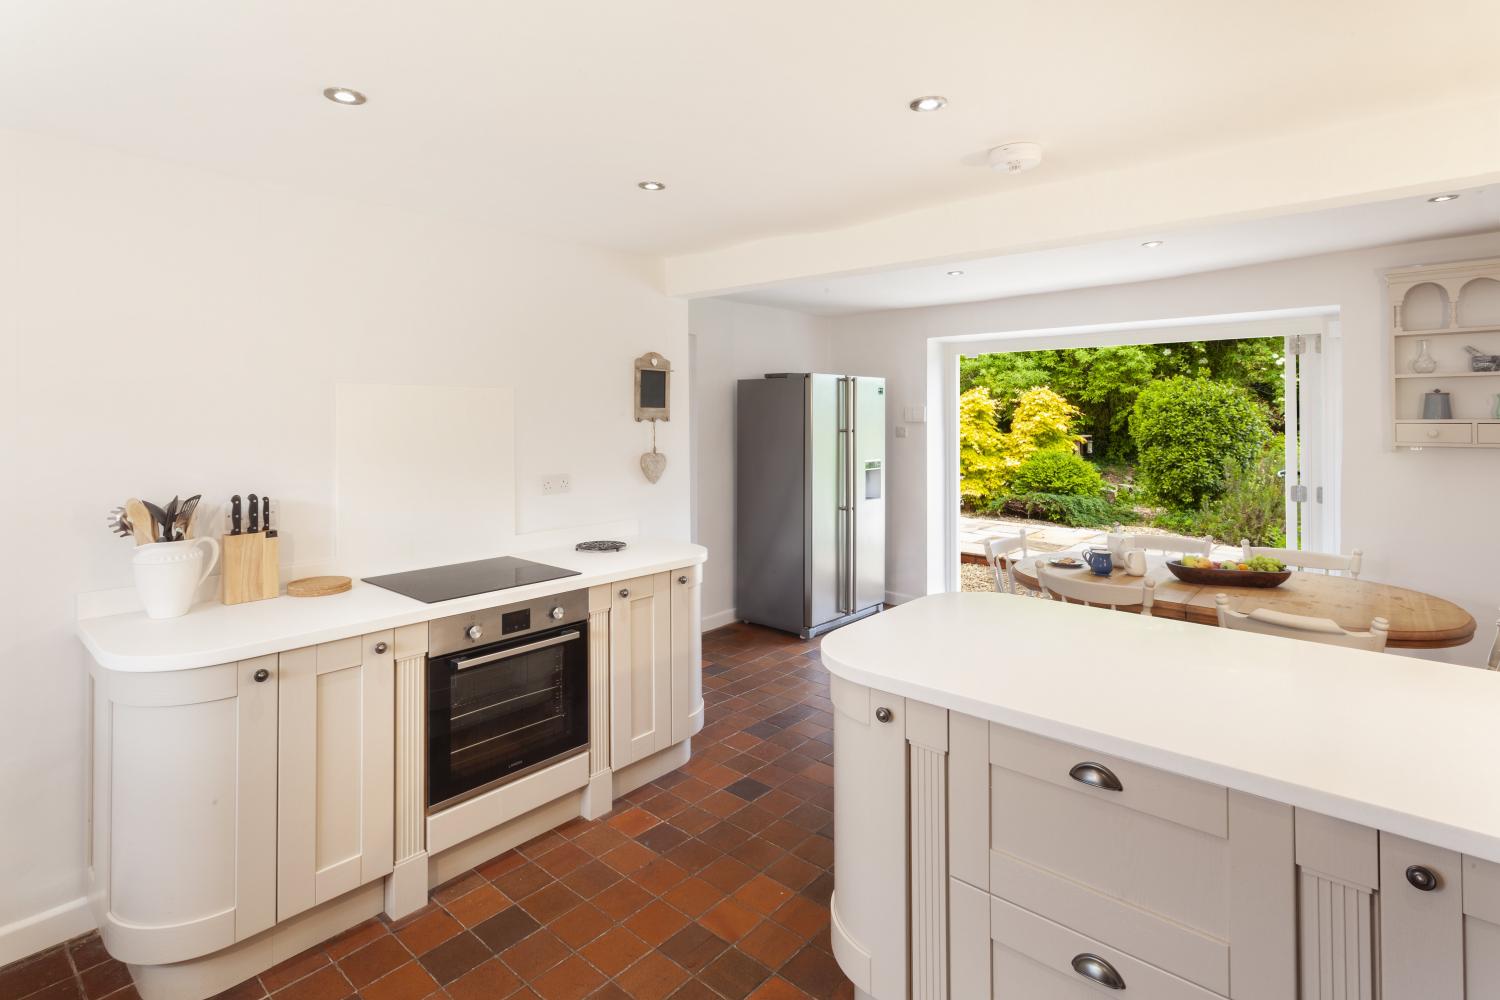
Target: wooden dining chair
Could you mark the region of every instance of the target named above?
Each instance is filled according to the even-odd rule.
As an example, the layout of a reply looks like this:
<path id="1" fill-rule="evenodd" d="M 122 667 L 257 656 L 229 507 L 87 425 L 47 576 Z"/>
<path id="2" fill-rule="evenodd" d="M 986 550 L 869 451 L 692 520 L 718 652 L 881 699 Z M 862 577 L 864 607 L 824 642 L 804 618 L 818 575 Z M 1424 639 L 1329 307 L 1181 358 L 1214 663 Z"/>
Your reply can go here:
<path id="1" fill-rule="evenodd" d="M 1017 559 L 1023 559 L 1028 556 L 1027 539 L 1027 531 L 1021 530 L 1017 535 L 991 538 L 986 539 L 984 543 L 986 559 L 994 576 L 995 590 L 1000 593 L 1012 594 L 1022 592 L 1021 588 L 1016 584 L 1013 573 L 1013 568 Z"/>
<path id="2" fill-rule="evenodd" d="M 1385 650 L 1388 638 L 1389 622 L 1383 617 L 1373 618 L 1367 632 L 1350 632 L 1330 619 L 1291 614 L 1270 609 L 1258 609 L 1245 613 L 1230 610 L 1230 597 L 1221 593 L 1215 597 L 1219 625 L 1225 628 L 1305 640 L 1327 644 L 1380 652 Z"/>
<path id="3" fill-rule="evenodd" d="M 1037 576 L 1045 597 L 1065 602 L 1141 614 L 1149 617 L 1154 600 L 1154 580 L 1148 577 L 1131 578 L 1131 584 L 1101 583 L 1086 571 L 1055 569 L 1040 561 L 1037 566 Z"/>
<path id="4" fill-rule="evenodd" d="M 1362 550 L 1356 549 L 1348 555 L 1256 546 L 1251 546 L 1246 538 L 1241 540 L 1242 558 L 1247 561 L 1257 556 L 1268 556 L 1298 569 L 1322 570 L 1326 576 L 1337 572 L 1357 579 L 1361 570 Z"/>
<path id="5" fill-rule="evenodd" d="M 1137 549 L 1148 551 L 1208 556 L 1212 553 L 1213 541 L 1211 536 L 1195 537 L 1171 534 L 1132 533 L 1124 535 L 1123 544 L 1124 549 Z"/>

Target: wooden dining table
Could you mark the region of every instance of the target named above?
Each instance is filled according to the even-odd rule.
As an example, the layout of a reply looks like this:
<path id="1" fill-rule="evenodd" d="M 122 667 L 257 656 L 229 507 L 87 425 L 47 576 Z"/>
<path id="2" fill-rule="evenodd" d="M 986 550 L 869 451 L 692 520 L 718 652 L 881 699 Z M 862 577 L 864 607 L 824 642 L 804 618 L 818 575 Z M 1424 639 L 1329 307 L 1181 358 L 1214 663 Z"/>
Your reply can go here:
<path id="1" fill-rule="evenodd" d="M 1476 620 L 1461 607 L 1442 598 L 1414 590 L 1368 580 L 1296 570 L 1280 587 L 1260 588 L 1191 584 L 1177 579 L 1166 566 L 1167 554 L 1148 553 L 1147 574 L 1156 582 L 1152 616 L 1218 625 L 1216 594 L 1228 595 L 1231 610 L 1247 613 L 1262 608 L 1300 615 L 1330 619 L 1349 631 L 1365 631 L 1376 616 L 1389 621 L 1388 648 L 1423 649 L 1454 647 L 1470 642 L 1477 628 Z M 1031 590 L 1040 590 L 1036 567 L 1037 561 L 1081 556 L 1081 549 L 1039 555 L 1017 560 L 1011 571 L 1017 583 Z M 1078 574 L 1094 582 L 1134 587 L 1139 581 L 1117 566 L 1109 578 L 1099 577 L 1087 568 L 1056 570 L 1063 573 Z"/>

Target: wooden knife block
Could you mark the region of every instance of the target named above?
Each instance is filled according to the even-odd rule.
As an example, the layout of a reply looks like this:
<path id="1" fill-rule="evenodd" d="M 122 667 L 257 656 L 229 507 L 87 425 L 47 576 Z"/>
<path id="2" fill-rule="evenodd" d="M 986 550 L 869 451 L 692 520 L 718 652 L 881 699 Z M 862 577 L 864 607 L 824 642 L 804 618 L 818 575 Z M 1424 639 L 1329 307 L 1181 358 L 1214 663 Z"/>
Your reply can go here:
<path id="1" fill-rule="evenodd" d="M 221 541 L 223 604 L 230 605 L 273 598 L 279 595 L 279 538 L 266 536 L 265 531 L 236 535 L 223 535 Z"/>

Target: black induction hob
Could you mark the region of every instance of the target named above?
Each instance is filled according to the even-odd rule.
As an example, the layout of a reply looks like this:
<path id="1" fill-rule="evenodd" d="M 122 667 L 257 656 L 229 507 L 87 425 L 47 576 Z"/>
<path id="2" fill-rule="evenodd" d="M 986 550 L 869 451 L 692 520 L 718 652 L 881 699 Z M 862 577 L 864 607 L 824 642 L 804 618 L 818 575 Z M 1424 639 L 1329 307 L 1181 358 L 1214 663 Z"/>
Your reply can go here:
<path id="1" fill-rule="evenodd" d="M 579 575 L 579 571 L 570 570 L 512 557 L 500 557 L 366 578 L 364 582 L 431 604 L 473 595 L 497 591 Z"/>

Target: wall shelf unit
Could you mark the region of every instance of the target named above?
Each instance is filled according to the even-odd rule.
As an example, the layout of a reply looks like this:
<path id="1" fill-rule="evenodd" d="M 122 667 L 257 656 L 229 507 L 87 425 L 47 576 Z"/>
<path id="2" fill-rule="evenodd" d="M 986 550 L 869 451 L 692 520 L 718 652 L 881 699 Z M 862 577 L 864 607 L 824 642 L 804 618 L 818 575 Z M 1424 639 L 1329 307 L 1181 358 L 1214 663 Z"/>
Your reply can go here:
<path id="1" fill-rule="evenodd" d="M 1497 414 L 1497 397 L 1500 393 L 1500 371 L 1472 371 L 1467 346 L 1487 354 L 1500 355 L 1500 258 L 1398 268 L 1386 273 L 1392 324 L 1391 348 L 1394 445 L 1398 448 L 1500 448 L 1500 418 Z M 1450 394 L 1454 420 L 1422 420 L 1424 395 L 1439 388 Z M 1415 372 L 1412 364 L 1424 349 L 1439 367 L 1435 372 Z"/>

